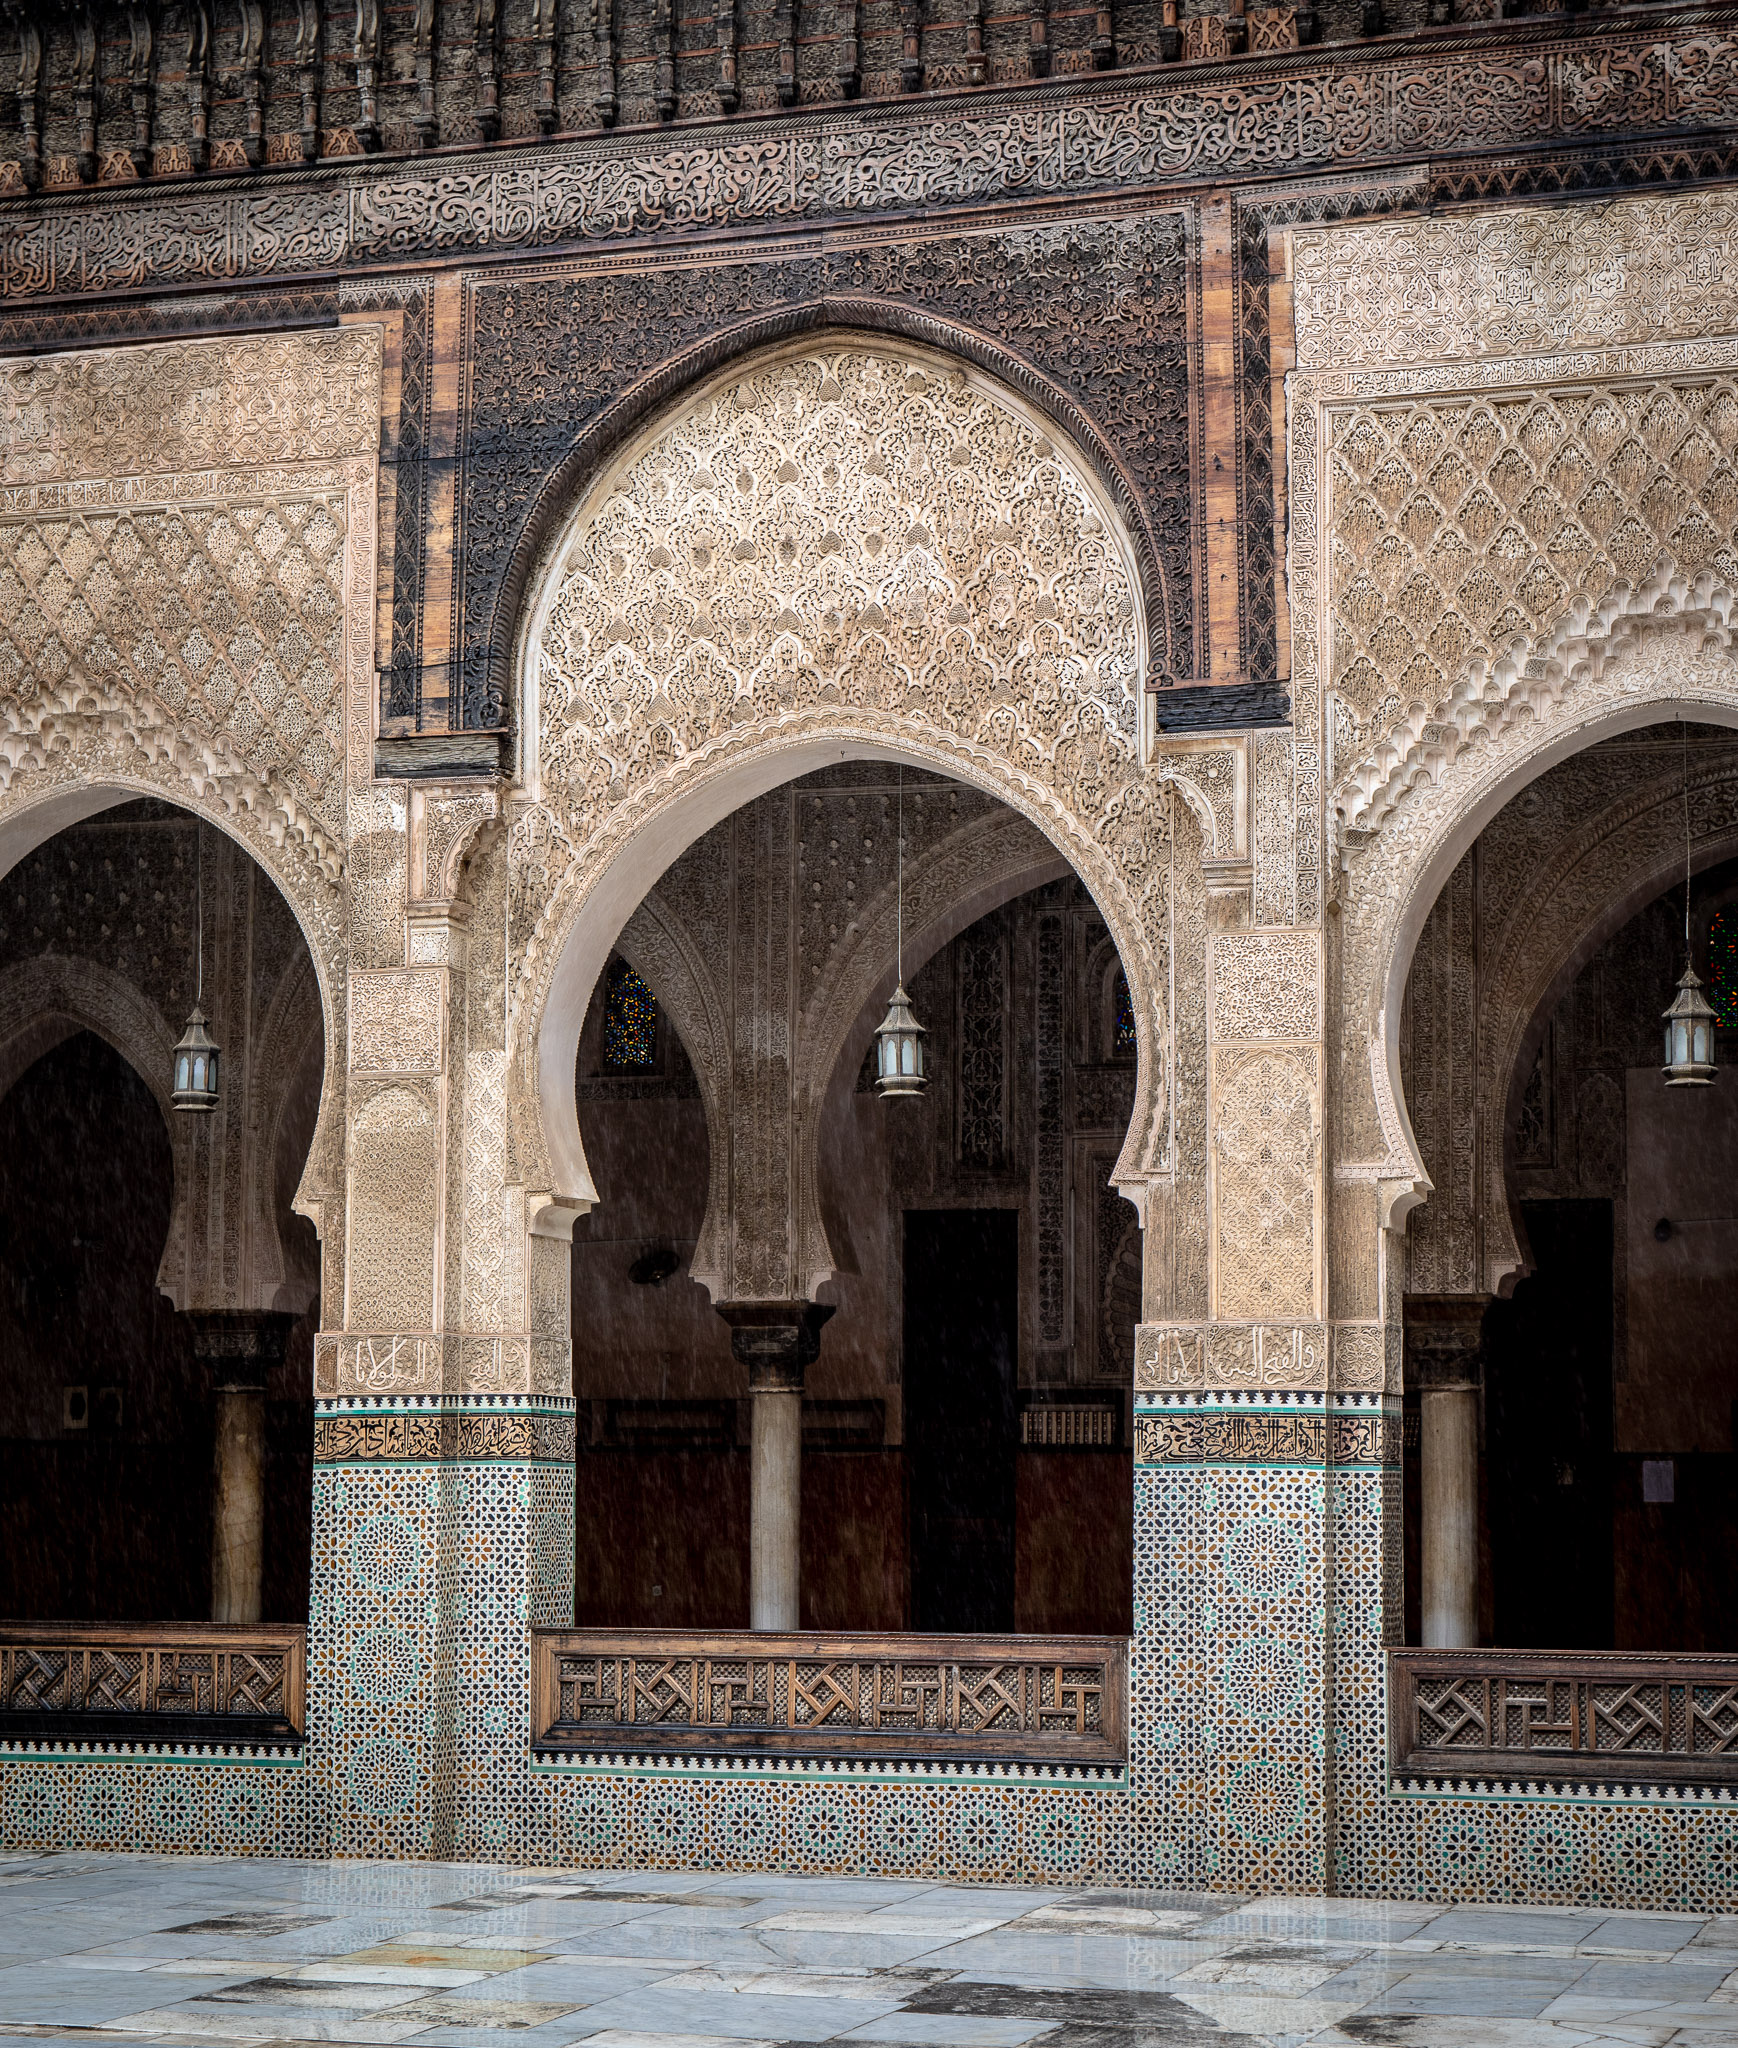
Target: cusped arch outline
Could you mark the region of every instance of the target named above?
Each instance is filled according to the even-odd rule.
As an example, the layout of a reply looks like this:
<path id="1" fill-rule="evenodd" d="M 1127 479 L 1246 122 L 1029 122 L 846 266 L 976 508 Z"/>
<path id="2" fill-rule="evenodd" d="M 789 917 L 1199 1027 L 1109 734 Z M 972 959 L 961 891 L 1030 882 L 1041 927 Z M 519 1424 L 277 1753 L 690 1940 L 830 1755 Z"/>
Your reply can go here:
<path id="1" fill-rule="evenodd" d="M 191 1167 L 188 1121 L 175 1115 L 168 1088 L 175 1034 L 149 997 L 117 970 L 83 957 L 43 953 L 16 962 L 0 972 L 0 1101 L 4 1099 L 36 1063 L 71 1038 L 86 1031 L 109 1045 L 148 1089 L 162 1117 L 170 1154 L 173 1185 L 169 1224 L 158 1267 L 157 1286 L 179 1310 L 187 1307 L 180 1254 L 185 1242 Z"/>
<path id="2" fill-rule="evenodd" d="M 823 1214 L 820 1138 L 829 1097 L 852 1087 L 896 983 L 896 887 L 884 881 L 858 900 L 850 931 L 801 1005 L 791 1063 L 793 1122 L 791 1211 L 797 1286 L 811 1300 L 835 1274 L 834 1252 Z M 729 1075 L 731 1052 L 727 997 L 691 923 L 655 887 L 625 925 L 616 948 L 647 981 L 690 1055 L 704 1109 L 709 1141 L 708 1200 L 689 1274 L 716 1302 L 731 1298 Z M 1020 894 L 1072 872 L 1055 846 L 1017 814 L 997 806 L 969 820 L 912 865 L 903 900 L 903 965 L 908 979 L 970 925 Z"/>
<path id="3" fill-rule="evenodd" d="M 522 627 L 539 578 L 557 538 L 571 523 L 574 504 L 652 421 L 728 371 L 792 342 L 834 333 L 908 342 L 974 369 L 1025 401 L 1083 456 L 1115 507 L 1138 563 L 1151 674 L 1169 681 L 1179 675 L 1168 580 L 1154 527 L 1142 495 L 1115 445 L 1078 398 L 1023 357 L 976 328 L 894 301 L 840 293 L 774 309 L 728 325 L 670 358 L 615 397 L 583 430 L 533 497 L 484 627 L 482 694 L 494 706 L 515 704 L 514 674 L 522 669 L 523 647 L 514 623 Z"/>
<path id="4" fill-rule="evenodd" d="M 230 838 L 257 864 L 291 910 L 312 966 L 325 1053 L 318 1115 L 293 1207 L 312 1223 L 335 1256 L 342 1251 L 325 1227 L 326 1215 L 341 1216 L 346 1031 L 346 935 L 335 847 L 316 859 L 277 814 L 269 814 L 186 746 L 144 753 L 144 773 L 133 763 L 116 767 L 114 733 L 86 731 L 49 761 L 16 760 L 0 785 L 0 879 L 58 833 L 123 804 L 146 798 L 170 803 Z M 168 1073 L 166 1050 L 161 1062 L 143 1074 L 167 1110 L 167 1091 L 157 1086 L 158 1072 Z M 138 734 L 123 736 L 138 748 Z"/>
<path id="5" fill-rule="evenodd" d="M 1146 602 L 1134 541 L 1096 467 L 1020 396 L 963 361 L 900 337 L 837 327 L 839 302 L 828 302 L 801 336 L 734 362 L 654 416 L 599 470 L 546 548 L 528 596 L 516 650 L 523 803 L 508 840 L 514 1023 L 522 1086 L 538 1105 L 544 1157 L 525 1159 L 534 1230 L 561 1234 L 595 1198 L 579 1133 L 571 1076 L 585 1006 L 611 945 L 660 873 L 707 829 L 766 790 L 845 757 L 907 763 L 961 780 L 998 798 L 1040 830 L 1087 884 L 1125 959 L 1138 1021 L 1137 1106 L 1115 1179 L 1144 1212 L 1146 1184 L 1167 1165 L 1163 1098 L 1169 1047 L 1157 846 L 1170 826 L 1168 777 L 1145 775 L 1141 758 Z M 814 410 L 897 375 L 905 396 L 944 389 L 1022 464 L 1044 463 L 1045 494 L 968 531 L 977 559 L 1004 550 L 1003 575 L 1043 599 L 1026 620 L 1003 591 L 1001 671 L 973 640 L 991 571 L 969 593 L 943 573 L 942 519 L 914 519 L 892 552 L 919 598 L 898 614 L 923 652 L 923 681 L 893 659 L 894 621 L 877 594 L 851 620 L 875 645 L 858 666 L 851 650 L 812 653 L 781 612 L 766 625 L 777 655 L 734 664 L 710 613 L 727 599 L 707 580 L 714 558 L 754 559 L 759 542 L 718 518 L 702 536 L 688 500 L 723 498 L 702 439 L 722 407 L 750 433 L 787 403 L 802 380 Z M 791 559 L 881 537 L 873 522 L 797 516 L 807 473 L 788 454 Z M 1091 601 L 1058 607 L 1023 555 L 1025 524 L 1076 550 L 1065 565 Z M 965 439 L 926 471 L 943 514 L 972 495 Z M 862 496 L 867 468 L 833 464 L 834 502 Z M 770 381 L 752 404 L 737 397 L 757 377 Z M 1090 660 L 1069 636 L 1099 634 Z M 690 555 L 703 580 L 686 587 Z"/>
<path id="6" fill-rule="evenodd" d="M 1714 576 L 1687 578 L 1665 561 L 1645 583 L 1616 585 L 1598 607 L 1581 607 L 1546 633 L 1511 650 L 1500 665 L 1500 688 L 1475 714 L 1472 693 L 1452 741 L 1383 779 L 1381 808 L 1367 844 L 1353 851 L 1341 896 L 1344 934 L 1340 1013 L 1348 1051 L 1362 1039 L 1368 1049 L 1369 1093 L 1356 1088 L 1342 1125 L 1348 1136 L 1340 1169 L 1378 1181 L 1382 1224 L 1392 1228 L 1433 1191 L 1411 1126 L 1400 1072 L 1399 1013 L 1419 936 L 1440 891 L 1468 848 L 1507 801 L 1556 764 L 1604 738 L 1679 716 L 1738 729 L 1738 594 Z"/>

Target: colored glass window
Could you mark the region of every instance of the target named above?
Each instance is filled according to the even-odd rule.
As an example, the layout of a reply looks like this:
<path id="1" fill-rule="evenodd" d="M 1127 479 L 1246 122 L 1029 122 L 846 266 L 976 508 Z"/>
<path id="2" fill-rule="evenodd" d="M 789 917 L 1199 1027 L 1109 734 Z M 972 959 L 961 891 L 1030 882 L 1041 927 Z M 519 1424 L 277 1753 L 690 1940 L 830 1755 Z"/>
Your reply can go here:
<path id="1" fill-rule="evenodd" d="M 1114 996 L 1113 1050 L 1119 1056 L 1133 1056 L 1137 1050 L 1136 1022 L 1126 976 L 1119 971 L 1116 978 Z"/>
<path id="2" fill-rule="evenodd" d="M 1738 1028 L 1738 905 L 1723 908 L 1716 912 L 1710 923 L 1708 997 L 1720 1028 Z"/>
<path id="3" fill-rule="evenodd" d="M 645 1072 L 656 1065 L 658 1012 L 657 999 L 644 979 L 623 960 L 613 961 L 607 983 L 603 1035 L 603 1062 L 606 1070 L 616 1072 Z"/>

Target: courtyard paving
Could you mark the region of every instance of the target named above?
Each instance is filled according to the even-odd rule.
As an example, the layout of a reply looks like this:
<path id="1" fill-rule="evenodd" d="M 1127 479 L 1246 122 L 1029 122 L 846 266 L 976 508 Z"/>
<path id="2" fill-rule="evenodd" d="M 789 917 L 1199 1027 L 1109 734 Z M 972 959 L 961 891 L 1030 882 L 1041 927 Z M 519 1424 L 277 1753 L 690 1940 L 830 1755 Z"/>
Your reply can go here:
<path id="1" fill-rule="evenodd" d="M 0 1856 L 0 2036 L 131 2043 L 430 2043 L 442 2048 L 710 2048 L 841 2042 L 935 2048 L 1384 2048 L 1575 2048 L 1584 2043 L 1738 2045 L 1738 1918 L 1072 1890 L 995 1890 L 889 1880 L 513 1869 L 473 1865 L 268 1862 L 44 1853 Z"/>

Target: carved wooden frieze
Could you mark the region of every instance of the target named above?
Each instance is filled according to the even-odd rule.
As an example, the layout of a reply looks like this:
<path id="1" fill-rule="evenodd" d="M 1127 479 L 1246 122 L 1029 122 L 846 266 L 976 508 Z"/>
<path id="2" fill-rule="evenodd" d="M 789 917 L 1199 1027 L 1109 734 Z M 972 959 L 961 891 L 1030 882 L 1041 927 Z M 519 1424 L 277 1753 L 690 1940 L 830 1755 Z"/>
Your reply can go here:
<path id="1" fill-rule="evenodd" d="M 850 1758 L 854 1762 L 951 1759 L 1114 1768 L 1126 1757 L 1126 1645 L 1119 1637 L 1021 1638 L 945 1635 L 782 1635 L 774 1632 L 538 1631 L 533 1638 L 532 1748 L 540 1758 L 619 1753 Z"/>
<path id="2" fill-rule="evenodd" d="M 436 1412 L 323 1414 L 316 1416 L 314 1454 L 317 1465 L 341 1465 L 396 1463 L 572 1463 L 575 1445 L 575 1422 L 571 1414 L 491 1414 L 443 1410 Z"/>
<path id="3" fill-rule="evenodd" d="M 1313 52 L 1259 58 L 1213 70 L 1001 93 L 941 114 L 856 113 L 696 132 L 691 139 L 608 138 L 514 154 L 340 172 L 287 171 L 264 187 L 179 191 L 123 200 L 22 203 L 0 229 L 0 297 L 129 289 L 656 232 L 704 229 L 1239 176 L 1264 176 L 1452 150 L 1503 149 L 1558 135 L 1585 137 L 1714 127 L 1728 119 L 1738 40 L 1718 25 L 1677 41 L 1616 26 L 1599 33 L 1447 37 L 1432 48 L 1324 62 Z"/>

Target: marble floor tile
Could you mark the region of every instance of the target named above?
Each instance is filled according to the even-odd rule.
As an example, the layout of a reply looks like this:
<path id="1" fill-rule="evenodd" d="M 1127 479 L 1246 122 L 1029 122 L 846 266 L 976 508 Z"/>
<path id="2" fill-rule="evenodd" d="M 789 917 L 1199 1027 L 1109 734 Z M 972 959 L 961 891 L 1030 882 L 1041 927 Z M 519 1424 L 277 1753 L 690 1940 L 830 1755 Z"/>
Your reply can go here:
<path id="1" fill-rule="evenodd" d="M 1023 2044 L 1053 2030 L 1047 2021 L 936 2014 L 926 2015 L 901 2012 L 868 2023 L 842 2038 L 854 2042 L 911 2044 L 911 2048 L 1023 2048 Z"/>
<path id="2" fill-rule="evenodd" d="M 627 2029 L 609 2029 L 581 2037 L 593 2048 L 716 2048 L 717 2036 L 688 2036 L 662 2032 L 643 2032 Z M 733 2043 L 733 2048 L 781 2048 L 780 2042 L 773 2037 L 760 2041 L 741 2039 Z"/>
<path id="3" fill-rule="evenodd" d="M 1701 1916 L 1618 1913 L 1601 1920 L 1583 1945 L 1604 1950 L 1641 1950 L 1659 1953 L 1674 1953 L 1699 1940 L 1712 1924 Z M 1733 1938 L 1738 1941 L 1738 1928 L 1733 1929 Z"/>
<path id="4" fill-rule="evenodd" d="M 254 1863 L 77 1854 L 0 1858 L 0 2039 L 114 2040 L 147 2048 L 251 2048 L 316 2041 L 468 2048 L 790 2048 L 856 2041 L 884 2048 L 1468 2048 L 1738 2048 L 1738 1918 L 1047 1887 L 1000 1890 L 922 1882 L 634 1871 L 527 1870 L 491 1864 Z"/>

